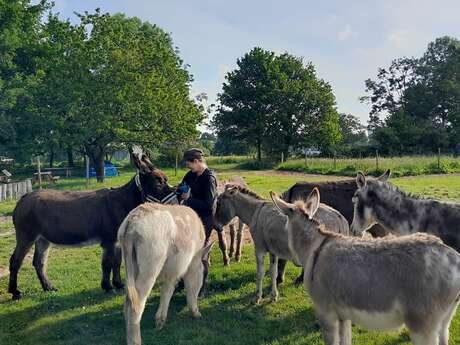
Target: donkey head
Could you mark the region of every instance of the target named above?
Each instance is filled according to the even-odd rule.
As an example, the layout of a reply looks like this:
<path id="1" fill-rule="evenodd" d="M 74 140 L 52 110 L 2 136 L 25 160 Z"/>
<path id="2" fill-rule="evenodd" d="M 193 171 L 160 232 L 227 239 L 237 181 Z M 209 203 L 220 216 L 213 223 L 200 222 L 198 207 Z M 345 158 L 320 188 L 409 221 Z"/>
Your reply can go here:
<path id="1" fill-rule="evenodd" d="M 354 215 L 351 230 L 354 235 L 361 235 L 366 230 L 370 228 L 378 222 L 378 218 L 376 212 L 376 207 L 379 199 L 386 198 L 386 194 L 388 193 L 388 188 L 385 187 L 386 182 L 390 176 L 390 170 L 387 170 L 385 173 L 376 179 L 366 179 L 363 173 L 358 172 L 356 179 L 357 189 L 352 199 L 354 206 Z"/>
<path id="2" fill-rule="evenodd" d="M 319 190 L 315 187 L 305 201 L 297 201 L 293 204 L 287 202 L 278 197 L 275 193 L 271 192 L 270 193 L 271 198 L 279 212 L 286 217 L 286 227 L 288 235 L 288 244 L 295 263 L 301 264 L 303 259 L 301 256 L 304 255 L 307 244 L 306 241 L 312 241 L 308 238 L 314 238 L 317 232 L 312 230 L 317 228 L 318 224 L 313 218 L 320 205 L 320 195 Z"/>
<path id="3" fill-rule="evenodd" d="M 224 191 L 218 196 L 216 206 L 215 218 L 215 222 L 216 226 L 221 227 L 226 225 L 234 218 L 236 214 L 233 200 L 234 196 L 240 191 L 236 185 L 227 184 Z"/>
<path id="4" fill-rule="evenodd" d="M 161 170 L 156 168 L 150 160 L 147 155 L 143 154 L 140 159 L 137 154 L 132 154 L 132 159 L 139 173 L 138 181 L 136 181 L 138 188 L 143 196 L 143 201 L 149 200 L 154 201 L 160 201 L 169 195 L 172 195 L 176 190 L 168 184 L 168 180 L 165 174 Z M 176 201 L 173 203 L 177 203 L 177 198 L 175 197 L 170 201 Z"/>
<path id="5" fill-rule="evenodd" d="M 275 192 L 270 192 L 270 195 L 276 207 L 283 215 L 287 216 L 288 220 L 289 226 L 295 226 L 299 224 L 305 224 L 305 216 L 307 215 L 309 220 L 312 220 L 319 207 L 320 203 L 320 195 L 319 190 L 315 187 L 307 198 L 305 202 L 301 201 L 297 201 L 293 204 L 287 202 L 277 196 Z"/>

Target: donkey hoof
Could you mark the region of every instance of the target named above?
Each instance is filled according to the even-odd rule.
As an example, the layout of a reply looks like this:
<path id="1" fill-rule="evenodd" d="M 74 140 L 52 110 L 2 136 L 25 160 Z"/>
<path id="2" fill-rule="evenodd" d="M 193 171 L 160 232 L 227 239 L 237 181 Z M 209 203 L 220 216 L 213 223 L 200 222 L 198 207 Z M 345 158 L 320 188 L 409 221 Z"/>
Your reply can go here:
<path id="1" fill-rule="evenodd" d="M 241 257 L 237 255 L 235 258 L 236 263 L 237 262 L 240 262 L 241 261 Z"/>
<path id="2" fill-rule="evenodd" d="M 260 297 L 255 297 L 253 301 L 254 306 L 255 305 L 257 305 L 261 304 L 262 298 Z"/>
<path id="3" fill-rule="evenodd" d="M 155 326 L 157 330 L 161 330 L 164 327 L 166 320 L 162 318 L 157 318 L 155 322 Z"/>
<path id="4" fill-rule="evenodd" d="M 232 258 L 234 254 L 234 251 L 231 250 L 228 255 L 229 255 L 230 258 Z"/>
<path id="5" fill-rule="evenodd" d="M 273 302 L 273 303 L 277 301 L 278 299 L 278 295 L 271 295 L 271 302 Z"/>
<path id="6" fill-rule="evenodd" d="M 202 316 L 202 315 L 197 309 L 196 311 L 192 311 L 192 317 L 195 318 L 201 318 Z"/>
<path id="7" fill-rule="evenodd" d="M 58 289 L 51 285 L 47 285 L 43 287 L 43 290 L 49 292 L 53 292 L 58 291 Z"/>
<path id="8" fill-rule="evenodd" d="M 120 282 L 113 282 L 114 287 L 117 289 L 122 289 L 124 288 L 124 284 Z"/>
<path id="9" fill-rule="evenodd" d="M 22 298 L 22 295 L 20 291 L 17 291 L 13 293 L 12 296 L 12 300 L 18 300 Z"/>

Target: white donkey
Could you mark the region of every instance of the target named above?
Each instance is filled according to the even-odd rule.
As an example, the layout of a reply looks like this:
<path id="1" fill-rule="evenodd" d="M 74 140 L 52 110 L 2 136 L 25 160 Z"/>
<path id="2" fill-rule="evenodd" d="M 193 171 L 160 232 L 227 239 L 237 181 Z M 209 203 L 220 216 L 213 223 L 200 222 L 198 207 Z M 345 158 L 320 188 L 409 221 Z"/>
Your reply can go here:
<path id="1" fill-rule="evenodd" d="M 272 199 L 287 220 L 287 229 L 290 249 L 294 258 L 300 262 L 305 269 L 304 284 L 314 302 L 315 312 L 321 324 L 322 332 L 326 345 L 351 345 L 351 322 L 369 329 L 391 329 L 406 325 L 414 345 L 448 345 L 450 324 L 460 300 L 460 254 L 453 249 L 445 245 L 436 237 L 425 234 L 415 234 L 406 236 L 375 239 L 349 237 L 323 230 L 321 225 L 313 218 L 320 204 L 319 191 L 315 188 L 305 204 L 301 202 L 294 204 L 287 203 L 272 193 Z"/>
<path id="2" fill-rule="evenodd" d="M 205 235 L 202 223 L 198 216 L 191 208 L 177 205 L 164 205 L 153 203 L 146 203 L 139 206 L 129 213 L 121 225 L 118 234 L 118 239 L 121 244 L 126 268 L 127 294 L 124 309 L 128 345 L 141 345 L 140 323 L 147 299 L 157 279 L 162 281 L 160 303 L 156 316 L 156 325 L 158 329 L 162 328 L 167 318 L 168 307 L 178 279 L 183 278 L 186 290 L 187 304 L 192 313 L 193 317 L 201 317 L 197 303 L 198 295 L 202 285 L 204 275 L 207 274 L 206 257 L 211 249 L 212 243 L 203 248 Z"/>

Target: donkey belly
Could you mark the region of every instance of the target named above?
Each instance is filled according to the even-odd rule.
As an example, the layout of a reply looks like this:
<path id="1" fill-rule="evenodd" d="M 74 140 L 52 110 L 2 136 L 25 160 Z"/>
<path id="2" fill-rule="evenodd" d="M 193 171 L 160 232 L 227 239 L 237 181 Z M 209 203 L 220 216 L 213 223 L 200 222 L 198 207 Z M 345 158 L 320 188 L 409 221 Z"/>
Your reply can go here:
<path id="1" fill-rule="evenodd" d="M 338 313 L 342 319 L 349 319 L 354 323 L 363 327 L 367 329 L 382 330 L 388 330 L 400 328 L 404 323 L 404 319 L 402 314 L 399 308 L 394 307 L 389 310 L 385 311 L 368 311 L 351 308 L 347 308 L 343 310 Z"/>

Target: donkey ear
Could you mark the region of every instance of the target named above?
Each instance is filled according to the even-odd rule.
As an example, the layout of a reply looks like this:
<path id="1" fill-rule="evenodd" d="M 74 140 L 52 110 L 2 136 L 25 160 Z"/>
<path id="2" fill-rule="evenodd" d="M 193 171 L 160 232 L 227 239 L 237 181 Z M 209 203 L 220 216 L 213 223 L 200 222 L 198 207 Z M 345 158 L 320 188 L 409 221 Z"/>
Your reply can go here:
<path id="1" fill-rule="evenodd" d="M 277 196 L 277 194 L 272 191 L 270 191 L 270 196 L 273 202 L 276 207 L 281 213 L 286 214 L 290 211 L 294 209 L 295 206 L 289 203 L 288 203 Z"/>
<path id="2" fill-rule="evenodd" d="M 146 154 L 144 154 L 143 153 L 141 161 L 145 163 L 145 164 L 151 171 L 155 170 L 155 166 L 154 165 Z"/>
<path id="3" fill-rule="evenodd" d="M 305 210 L 308 215 L 311 220 L 319 208 L 320 202 L 320 193 L 317 187 L 315 187 L 309 195 L 305 203 Z"/>
<path id="4" fill-rule="evenodd" d="M 356 183 L 358 187 L 358 188 L 362 188 L 366 186 L 366 179 L 363 173 L 362 172 L 358 172 L 356 179 Z"/>
<path id="5" fill-rule="evenodd" d="M 386 172 L 376 179 L 383 182 L 387 181 L 390 177 L 391 173 L 391 170 L 389 168 Z"/>
<path id="6" fill-rule="evenodd" d="M 236 186 L 232 184 L 226 184 L 225 187 L 225 192 L 227 192 L 232 195 L 236 193 L 238 189 L 237 186 Z"/>

